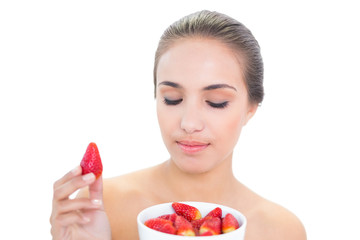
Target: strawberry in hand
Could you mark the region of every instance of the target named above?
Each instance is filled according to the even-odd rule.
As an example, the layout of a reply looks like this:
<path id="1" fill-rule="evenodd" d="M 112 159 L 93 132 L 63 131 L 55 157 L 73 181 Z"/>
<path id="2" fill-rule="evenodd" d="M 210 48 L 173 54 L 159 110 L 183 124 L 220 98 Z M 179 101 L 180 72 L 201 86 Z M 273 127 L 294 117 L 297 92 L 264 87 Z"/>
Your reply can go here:
<path id="1" fill-rule="evenodd" d="M 88 146 L 86 151 L 80 164 L 80 165 L 82 169 L 82 174 L 84 175 L 88 173 L 94 173 L 94 174 L 97 180 L 101 176 L 103 169 L 103 168 L 100 156 L 99 151 L 96 144 L 92 142 L 88 145 Z"/>

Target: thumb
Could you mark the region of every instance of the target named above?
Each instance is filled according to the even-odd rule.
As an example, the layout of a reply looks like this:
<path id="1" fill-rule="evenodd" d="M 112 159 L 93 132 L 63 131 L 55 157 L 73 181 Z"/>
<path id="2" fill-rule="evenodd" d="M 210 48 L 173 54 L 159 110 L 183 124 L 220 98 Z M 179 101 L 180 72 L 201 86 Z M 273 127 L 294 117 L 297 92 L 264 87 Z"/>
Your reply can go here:
<path id="1" fill-rule="evenodd" d="M 103 182 L 102 175 L 97 179 L 90 185 L 89 186 L 89 196 L 91 201 L 96 204 L 99 204 L 104 205 L 102 204 L 103 200 Z"/>

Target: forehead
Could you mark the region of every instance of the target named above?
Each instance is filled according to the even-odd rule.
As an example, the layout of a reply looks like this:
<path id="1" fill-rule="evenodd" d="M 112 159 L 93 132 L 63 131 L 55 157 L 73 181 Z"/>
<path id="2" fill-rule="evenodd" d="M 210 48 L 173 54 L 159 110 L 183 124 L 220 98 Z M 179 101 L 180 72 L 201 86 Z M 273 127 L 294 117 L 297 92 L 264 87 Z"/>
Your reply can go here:
<path id="1" fill-rule="evenodd" d="M 222 83 L 236 86 L 243 87 L 244 83 L 244 78 L 242 62 L 238 55 L 230 48 L 217 40 L 196 38 L 190 38 L 188 39 L 182 39 L 177 41 L 160 57 L 157 70 L 157 83 L 164 81 L 173 81 L 185 86 L 200 87 L 204 87 L 205 85 L 218 84 Z"/>

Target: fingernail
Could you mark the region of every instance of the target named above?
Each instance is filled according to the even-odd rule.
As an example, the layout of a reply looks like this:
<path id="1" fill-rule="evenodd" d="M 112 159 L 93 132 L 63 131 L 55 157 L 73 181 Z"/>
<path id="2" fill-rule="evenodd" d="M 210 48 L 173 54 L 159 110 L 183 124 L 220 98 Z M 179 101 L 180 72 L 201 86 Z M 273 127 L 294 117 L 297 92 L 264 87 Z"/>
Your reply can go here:
<path id="1" fill-rule="evenodd" d="M 83 220 L 86 222 L 90 222 L 90 219 L 87 217 L 83 216 Z"/>
<path id="2" fill-rule="evenodd" d="M 92 200 L 91 200 L 93 204 L 98 206 L 102 205 L 102 201 L 99 199 L 94 199 Z"/>
<path id="3" fill-rule="evenodd" d="M 80 174 L 81 170 L 81 168 L 82 167 L 78 166 L 73 169 L 71 171 L 73 175 L 77 175 Z"/>
<path id="4" fill-rule="evenodd" d="M 88 173 L 90 174 L 87 174 L 82 177 L 83 181 L 88 182 L 90 182 L 95 179 L 95 175 L 92 173 Z"/>

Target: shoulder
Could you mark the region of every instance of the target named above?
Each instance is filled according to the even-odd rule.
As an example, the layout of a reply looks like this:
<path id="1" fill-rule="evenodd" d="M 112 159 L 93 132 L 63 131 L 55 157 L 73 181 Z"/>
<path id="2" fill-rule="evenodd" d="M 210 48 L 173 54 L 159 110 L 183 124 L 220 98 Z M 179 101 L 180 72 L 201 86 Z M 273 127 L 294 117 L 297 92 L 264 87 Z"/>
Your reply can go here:
<path id="1" fill-rule="evenodd" d="M 110 178 L 105 178 L 102 180 L 103 190 L 103 197 L 105 202 L 106 200 L 109 204 L 113 200 L 117 202 L 123 200 L 133 197 L 138 197 L 139 194 L 144 194 L 143 191 L 144 186 L 143 186 L 142 182 L 146 182 L 146 175 L 150 175 L 148 173 L 150 169 L 145 169 L 119 176 Z M 78 197 L 88 197 L 88 187 L 81 189 L 77 196 Z"/>
<path id="2" fill-rule="evenodd" d="M 254 235 L 253 237 L 249 236 L 249 239 L 263 239 L 265 235 L 268 237 L 264 239 L 284 240 L 290 239 L 295 240 L 306 240 L 306 234 L 305 229 L 302 223 L 297 216 L 285 208 L 279 205 L 264 199 L 254 209 L 250 215 L 249 224 L 249 234 Z"/>
<path id="3" fill-rule="evenodd" d="M 148 189 L 149 177 L 151 176 L 152 168 L 138 171 L 124 175 L 104 180 L 104 206 L 110 221 L 112 231 L 113 239 L 137 239 L 137 215 L 141 210 L 154 204 Z"/>
<path id="4" fill-rule="evenodd" d="M 109 204 L 113 204 L 118 205 L 121 203 L 125 205 L 132 203 L 133 204 L 137 203 L 144 202 L 144 198 L 147 194 L 146 188 L 147 176 L 150 169 L 145 169 L 139 171 L 120 176 L 106 179 L 104 181 L 104 198 Z"/>

